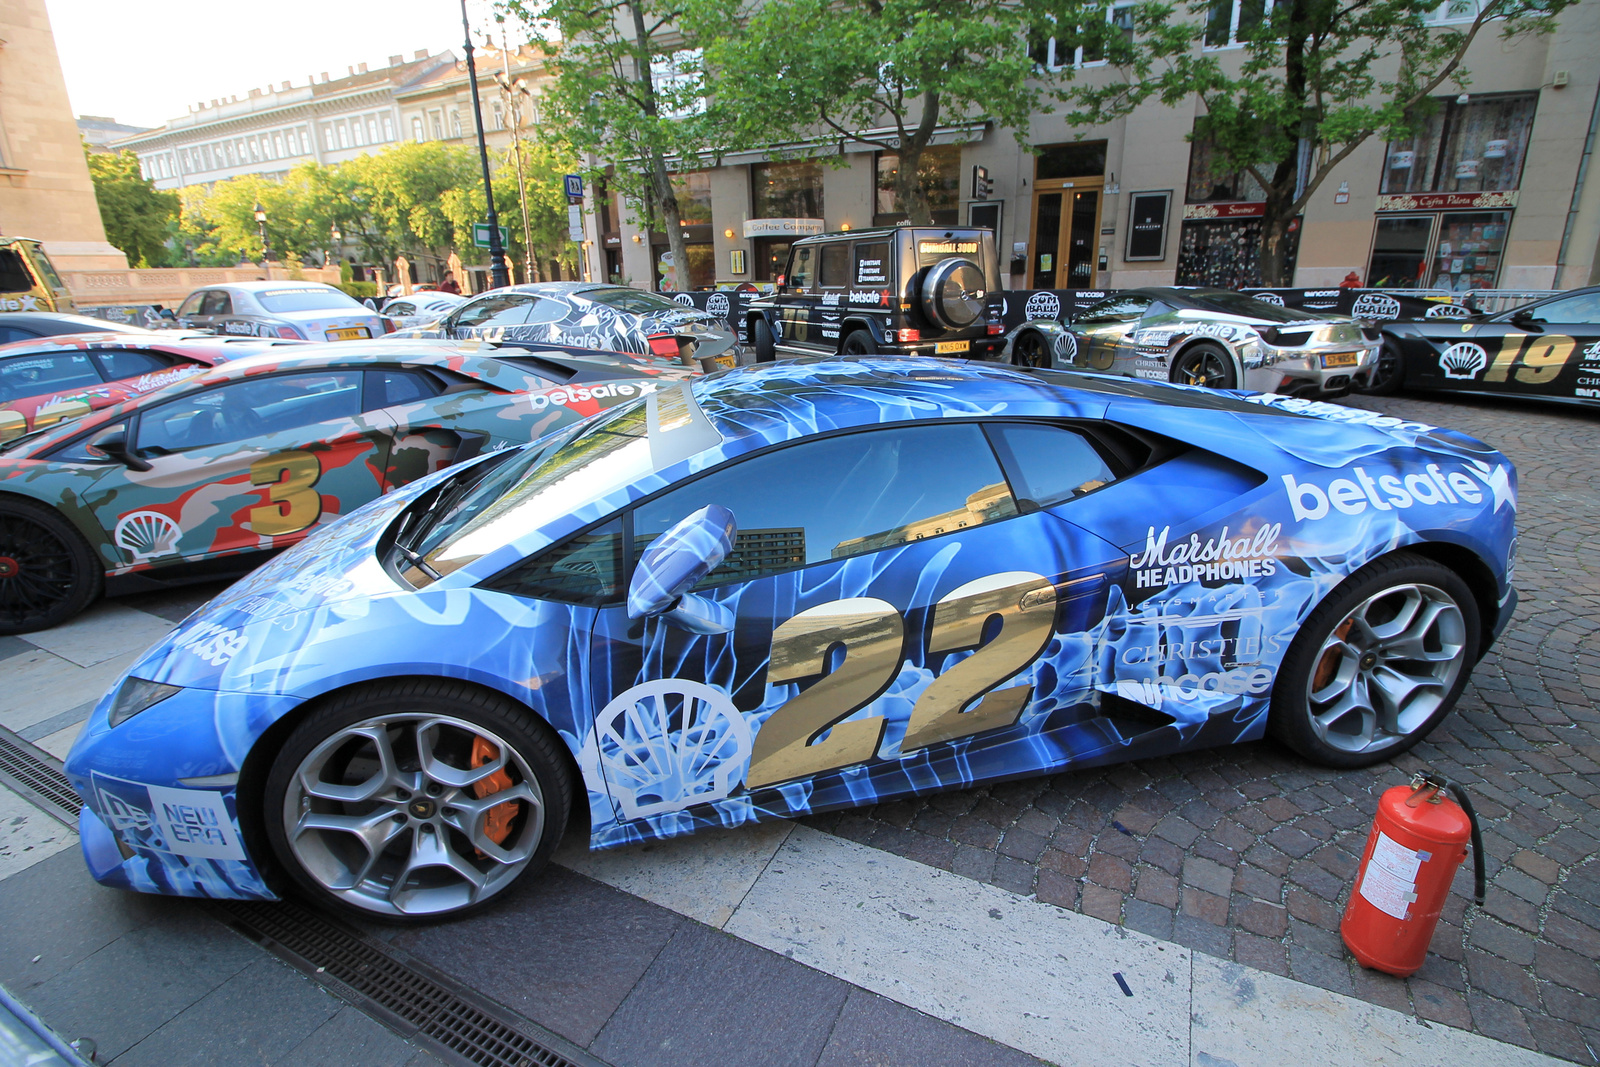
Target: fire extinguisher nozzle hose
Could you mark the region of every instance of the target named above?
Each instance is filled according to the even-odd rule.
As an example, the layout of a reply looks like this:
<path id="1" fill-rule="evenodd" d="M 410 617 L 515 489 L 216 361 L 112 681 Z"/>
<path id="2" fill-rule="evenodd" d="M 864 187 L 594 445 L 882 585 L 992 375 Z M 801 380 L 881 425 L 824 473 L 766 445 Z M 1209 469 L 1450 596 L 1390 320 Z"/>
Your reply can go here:
<path id="1" fill-rule="evenodd" d="M 1486 896 L 1486 863 L 1478 817 L 1468 794 L 1463 787 L 1441 775 L 1428 774 L 1423 776 L 1429 784 L 1441 789 L 1447 789 L 1466 814 L 1470 827 L 1470 839 L 1473 853 L 1475 882 L 1475 905 L 1483 906 Z"/>

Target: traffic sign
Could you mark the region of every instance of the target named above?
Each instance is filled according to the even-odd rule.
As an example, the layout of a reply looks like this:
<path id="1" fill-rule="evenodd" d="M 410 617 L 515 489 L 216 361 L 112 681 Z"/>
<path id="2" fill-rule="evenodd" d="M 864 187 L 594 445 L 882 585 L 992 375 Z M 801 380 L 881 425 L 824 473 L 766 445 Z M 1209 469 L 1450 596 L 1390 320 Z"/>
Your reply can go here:
<path id="1" fill-rule="evenodd" d="M 568 232 L 569 240 L 576 242 L 582 242 L 584 238 L 581 206 L 572 203 L 568 209 Z"/>
<path id="2" fill-rule="evenodd" d="M 473 224 L 473 242 L 476 247 L 485 248 L 491 247 L 491 228 L 488 223 Z M 505 248 L 509 243 L 508 228 L 501 226 L 499 230 L 500 245 Z"/>
<path id="3" fill-rule="evenodd" d="M 581 175 L 569 174 L 564 176 L 564 183 L 565 193 L 569 200 L 581 202 L 584 196 L 584 182 Z"/>

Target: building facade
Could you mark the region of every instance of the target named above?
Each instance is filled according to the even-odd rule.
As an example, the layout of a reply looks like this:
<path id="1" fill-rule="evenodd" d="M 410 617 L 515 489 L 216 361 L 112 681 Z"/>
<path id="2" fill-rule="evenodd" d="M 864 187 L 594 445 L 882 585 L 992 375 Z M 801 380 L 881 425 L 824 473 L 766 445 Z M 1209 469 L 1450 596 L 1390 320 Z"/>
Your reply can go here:
<path id="1" fill-rule="evenodd" d="M 90 151 L 105 153 L 113 152 L 112 143 L 137 134 L 148 132 L 148 128 L 135 126 L 116 122 L 114 118 L 102 116 L 78 115 L 76 122 L 80 135 Z"/>
<path id="2" fill-rule="evenodd" d="M 365 63 L 348 68 L 347 76 L 331 80 L 326 71 L 298 86 L 286 80 L 273 87 L 251 89 L 243 99 L 236 96 L 197 103 L 186 115 L 175 118 L 158 128 L 115 142 L 113 147 L 137 153 L 144 174 L 160 189 L 176 189 L 250 174 L 279 177 L 301 162 L 340 163 L 399 142 L 407 136 L 395 94 L 455 65 L 454 53 L 418 50 L 409 60 L 400 55 L 390 56 L 387 66 L 370 71 Z"/>
<path id="3" fill-rule="evenodd" d="M 1469 91 L 1444 93 L 1426 131 L 1400 144 L 1370 138 L 1343 161 L 1316 192 L 1295 229 L 1295 286 L 1332 288 L 1353 271 L 1365 284 L 1398 288 L 1566 288 L 1600 282 L 1600 178 L 1590 167 L 1600 103 L 1600 4 L 1580 3 L 1566 10 L 1556 33 L 1505 43 L 1486 30 L 1468 54 Z M 1255 256 L 1265 197 L 1246 174 L 1222 172 L 1211 160 L 1197 99 L 1177 108 L 1153 102 L 1103 127 L 1071 128 L 1057 115 L 1037 115 L 1025 135 L 1034 152 L 1019 147 L 1011 131 L 980 121 L 942 126 L 922 164 L 937 223 L 994 227 L 1008 287 L 1098 289 L 1170 284 L 1236 287 L 1260 284 Z M 686 206 L 691 285 L 771 282 L 783 269 L 790 241 L 803 234 L 894 223 L 903 217 L 892 193 L 896 156 L 829 142 L 723 157 L 722 166 L 680 173 L 679 198 Z M 614 198 L 591 199 L 589 265 L 594 274 L 648 286 L 659 281 L 665 235 L 643 233 Z M 1243 54 L 1220 29 L 1250 15 L 1250 0 L 1220 0 L 1210 52 Z M 1036 60 L 1044 64 L 1078 63 L 1080 80 L 1098 76 L 1083 56 L 1058 54 L 1054 41 L 1035 42 Z M 1471 0 L 1457 0 L 1440 8 L 1440 23 L 1471 17 Z M 982 167 L 993 190 L 979 200 L 974 169 Z"/>
<path id="4" fill-rule="evenodd" d="M 0 234 L 40 239 L 58 270 L 127 269 L 126 257 L 107 241 L 77 125 L 73 116 L 44 0 L 9 0 L 0 7 Z"/>

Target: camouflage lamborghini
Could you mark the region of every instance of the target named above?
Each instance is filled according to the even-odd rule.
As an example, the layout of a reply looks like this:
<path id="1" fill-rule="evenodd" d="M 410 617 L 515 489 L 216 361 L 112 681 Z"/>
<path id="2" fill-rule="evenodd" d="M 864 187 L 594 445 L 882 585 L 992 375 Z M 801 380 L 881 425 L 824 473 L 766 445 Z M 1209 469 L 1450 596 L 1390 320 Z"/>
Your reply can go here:
<path id="1" fill-rule="evenodd" d="M 468 343 L 386 341 L 298 346 L 229 362 L 69 422 L 39 430 L 0 445 L 0 635 L 40 630 L 70 619 L 99 597 L 239 573 L 391 489 L 474 455 L 530 441 L 595 412 L 654 390 L 654 368 Z"/>

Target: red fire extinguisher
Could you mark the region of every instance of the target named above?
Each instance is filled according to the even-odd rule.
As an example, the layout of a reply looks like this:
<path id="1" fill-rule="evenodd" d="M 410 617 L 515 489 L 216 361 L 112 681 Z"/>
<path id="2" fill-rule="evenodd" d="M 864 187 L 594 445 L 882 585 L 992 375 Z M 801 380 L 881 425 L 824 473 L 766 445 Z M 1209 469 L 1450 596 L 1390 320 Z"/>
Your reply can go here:
<path id="1" fill-rule="evenodd" d="M 1475 902 L 1481 906 L 1485 896 L 1485 861 L 1476 814 L 1465 790 L 1442 776 L 1418 773 L 1408 786 L 1396 786 L 1383 793 L 1341 924 L 1342 940 L 1362 966 L 1404 977 L 1415 973 L 1422 965 L 1444 903 L 1470 838 L 1475 864 Z M 1446 789 L 1457 799 L 1454 803 L 1445 794 Z"/>

